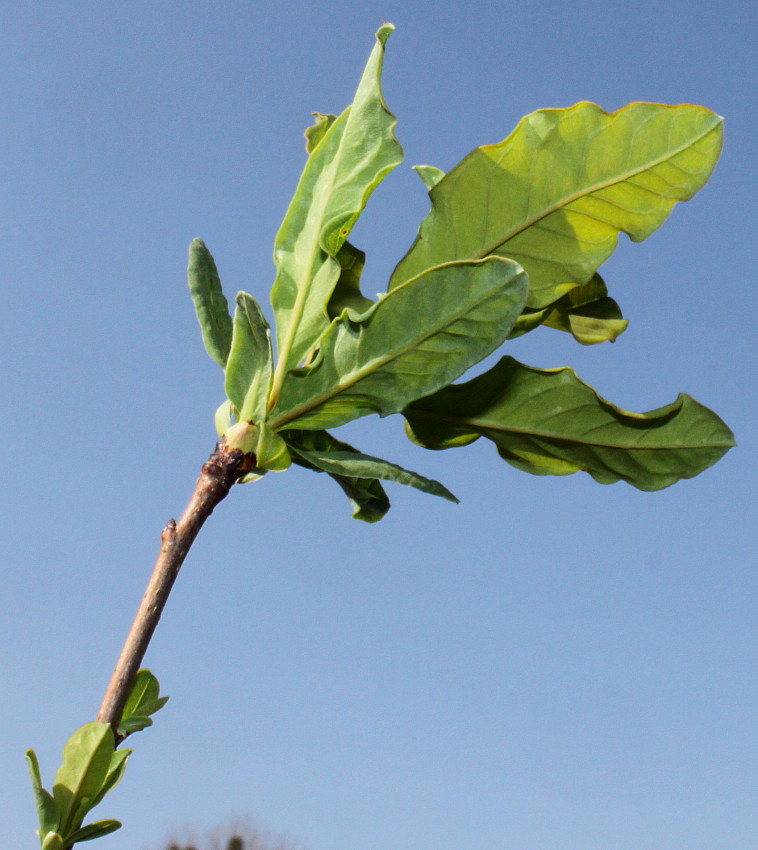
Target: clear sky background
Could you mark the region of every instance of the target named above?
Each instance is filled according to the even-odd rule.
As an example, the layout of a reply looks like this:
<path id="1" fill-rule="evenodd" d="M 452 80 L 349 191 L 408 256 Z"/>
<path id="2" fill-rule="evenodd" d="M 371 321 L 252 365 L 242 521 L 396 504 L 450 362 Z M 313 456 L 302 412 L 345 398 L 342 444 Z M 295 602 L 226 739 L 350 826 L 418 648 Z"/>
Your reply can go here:
<path id="1" fill-rule="evenodd" d="M 137 2 L 7 2 L 0 14 L 0 253 L 3 486 L 0 490 L 2 599 L 0 630 L 2 846 L 35 847 L 34 812 L 22 752 L 36 747 L 48 784 L 68 734 L 93 716 L 156 554 L 160 528 L 182 508 L 215 438 L 212 415 L 223 396 L 221 371 L 204 353 L 185 283 L 186 245 L 200 235 L 214 253 L 228 294 L 246 288 L 267 306 L 273 239 L 304 162 L 302 133 L 313 110 L 339 112 L 349 103 L 381 20 L 397 25 L 387 47 L 383 88 L 407 159 L 375 193 L 353 239 L 369 253 L 364 290 L 380 292 L 428 208 L 427 192 L 409 166 L 424 162 L 448 169 L 478 144 L 500 141 L 526 112 L 588 99 L 612 111 L 632 100 L 703 103 L 726 118 L 725 150 L 709 184 L 641 245 L 623 238 L 603 272 L 631 325 L 616 344 L 587 348 L 544 328 L 509 346 L 515 357 L 542 368 L 569 364 L 607 398 L 631 410 L 651 410 L 688 391 L 731 424 L 740 445 L 704 475 L 655 494 L 597 484 L 585 475 L 534 478 L 508 467 L 484 441 L 456 452 L 428 453 L 404 439 L 400 418 L 362 420 L 341 431 L 352 442 L 445 482 L 463 500 L 458 506 L 389 484 L 393 510 L 375 527 L 353 521 L 342 494 L 327 477 L 296 469 L 235 490 L 210 521 L 189 557 L 146 660 L 172 698 L 152 729 L 140 734 L 124 780 L 97 814 L 122 819 L 125 828 L 97 844 L 111 850 L 158 850 L 172 830 L 208 828 L 242 814 L 312 850 L 754 850 L 758 844 L 758 714 L 755 527 L 756 31 L 756 6 L 749 2 L 329 2 Z"/>

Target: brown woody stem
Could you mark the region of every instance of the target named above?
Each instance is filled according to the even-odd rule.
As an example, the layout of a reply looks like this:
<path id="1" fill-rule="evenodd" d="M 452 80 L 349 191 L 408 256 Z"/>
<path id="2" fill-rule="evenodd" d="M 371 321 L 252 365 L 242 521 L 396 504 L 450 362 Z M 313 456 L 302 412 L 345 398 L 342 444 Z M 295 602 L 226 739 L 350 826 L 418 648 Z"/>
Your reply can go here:
<path id="1" fill-rule="evenodd" d="M 181 566 L 200 529 L 217 505 L 227 496 L 230 489 L 246 466 L 249 458 L 238 449 L 228 449 L 222 439 L 202 468 L 190 500 L 178 521 L 169 520 L 161 535 L 161 547 L 148 584 L 103 698 L 96 720 L 111 724 L 115 733 L 120 720 L 128 693 L 134 680 Z"/>

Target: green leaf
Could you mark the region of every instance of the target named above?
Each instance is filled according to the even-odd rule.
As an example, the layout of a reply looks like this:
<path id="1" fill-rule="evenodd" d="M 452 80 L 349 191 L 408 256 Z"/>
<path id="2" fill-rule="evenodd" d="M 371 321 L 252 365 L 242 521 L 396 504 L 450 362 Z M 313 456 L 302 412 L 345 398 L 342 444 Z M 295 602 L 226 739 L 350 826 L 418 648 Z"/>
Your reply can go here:
<path id="1" fill-rule="evenodd" d="M 71 845 L 75 843 L 87 841 L 107 835 L 119 829 L 122 825 L 119 821 L 111 819 L 104 819 L 80 828 L 65 839 L 67 845 Z"/>
<path id="2" fill-rule="evenodd" d="M 63 839 L 59 833 L 55 832 L 48 832 L 41 840 L 41 850 L 63 850 L 64 846 Z"/>
<path id="3" fill-rule="evenodd" d="M 336 119 L 336 115 L 317 112 L 311 114 L 313 114 L 315 120 L 314 124 L 308 127 L 304 133 L 306 140 L 306 152 L 310 155 L 324 137 L 329 129 Z"/>
<path id="4" fill-rule="evenodd" d="M 400 411 L 412 401 L 449 383 L 502 344 L 523 307 L 527 288 L 526 276 L 517 264 L 497 257 L 481 261 L 460 263 L 434 268 L 384 296 L 359 322 L 346 314 L 334 321 L 322 339 L 318 355 L 313 366 L 288 373 L 279 402 L 270 415 L 271 428 L 320 429 L 340 425 L 355 418 L 375 412 L 383 416 Z"/>
<path id="5" fill-rule="evenodd" d="M 25 753 L 34 794 L 39 824 L 39 834 L 43 836 L 50 832 L 56 832 L 59 825 L 59 813 L 52 795 L 42 787 L 39 765 L 35 752 L 30 749 Z"/>
<path id="6" fill-rule="evenodd" d="M 229 399 L 238 411 L 241 420 L 259 422 L 265 419 L 272 372 L 272 351 L 269 327 L 256 300 L 244 291 L 237 294 L 231 348 L 226 369 L 225 390 Z"/>
<path id="7" fill-rule="evenodd" d="M 301 446 L 296 448 L 298 455 L 306 460 L 316 468 L 333 475 L 355 478 L 387 480 L 413 487 L 427 493 L 438 496 L 457 503 L 459 500 L 440 482 L 430 479 L 385 460 L 356 451 L 353 447 L 336 449 L 331 445 L 323 449 L 306 449 Z M 296 442 L 298 431 L 289 432 Z"/>
<path id="8" fill-rule="evenodd" d="M 705 183 L 717 160 L 722 140 L 722 119 L 705 108 L 689 105 L 670 106 L 635 102 L 609 115 L 593 103 L 582 102 L 565 109 L 543 109 L 526 116 L 503 142 L 477 148 L 435 185 L 431 192 L 432 209 L 421 225 L 417 239 L 391 275 L 390 290 L 429 267 L 454 260 L 479 259 L 493 254 L 517 260 L 527 272 L 530 283 L 528 307 L 538 308 L 551 304 L 577 284 L 584 284 L 615 248 L 620 230 L 638 242 L 661 225 L 676 202 L 688 199 Z"/>
<path id="9" fill-rule="evenodd" d="M 356 478 L 333 473 L 327 473 L 336 481 L 350 501 L 353 509 L 352 516 L 356 519 L 370 523 L 380 521 L 390 508 L 390 502 L 380 482 L 375 478 Z M 308 460 L 299 452 L 303 449 L 315 450 L 323 454 L 330 452 L 359 452 L 350 445 L 334 437 L 326 431 L 302 431 L 286 431 L 282 433 L 292 452 L 292 459 L 296 464 L 320 473 L 324 470 Z"/>
<path id="10" fill-rule="evenodd" d="M 128 748 L 121 748 L 113 751 L 107 775 L 99 792 L 93 799 L 89 808 L 91 809 L 98 805 L 104 797 L 122 778 L 128 758 L 132 754 L 133 750 Z"/>
<path id="11" fill-rule="evenodd" d="M 352 518 L 369 523 L 373 523 L 383 519 L 390 507 L 390 502 L 380 482 L 374 479 L 353 478 L 335 475 L 331 475 L 349 499 L 352 507 Z"/>
<path id="12" fill-rule="evenodd" d="M 144 668 L 139 670 L 127 696 L 122 713 L 122 720 L 132 714 L 138 711 L 140 707 L 147 702 L 151 702 L 157 699 L 159 695 L 159 683 L 156 677 L 147 669 Z"/>
<path id="13" fill-rule="evenodd" d="M 445 175 L 445 172 L 438 168 L 433 166 L 423 165 L 412 166 L 430 192 Z"/>
<path id="14" fill-rule="evenodd" d="M 523 365 L 505 356 L 491 370 L 464 384 L 449 386 L 432 396 L 415 402 L 405 412 L 409 437 L 418 444 L 432 450 L 465 445 L 483 436 L 493 441 L 504 460 L 522 470 L 536 474 L 564 475 L 583 469 L 602 484 L 623 480 L 642 490 L 658 490 L 685 478 L 693 477 L 717 461 L 735 443 L 731 431 L 716 414 L 683 393 L 670 405 L 645 413 L 629 413 L 604 400 L 568 368 L 541 370 Z"/>
<path id="15" fill-rule="evenodd" d="M 77 827 L 99 793 L 109 773 L 112 754 L 115 748 L 115 738 L 109 723 L 91 722 L 79 728 L 69 739 L 63 749 L 62 762 L 56 773 L 53 795 L 60 816 L 59 831 L 64 836 Z"/>
<path id="16" fill-rule="evenodd" d="M 123 736 L 139 731 L 152 724 L 148 717 L 163 707 L 168 700 L 168 697 L 159 697 L 160 686 L 157 678 L 148 669 L 139 670 L 127 697 L 118 727 L 118 733 Z"/>
<path id="17" fill-rule="evenodd" d="M 123 720 L 119 727 L 120 734 L 125 737 L 139 731 L 141 731 L 153 725 L 153 721 L 148 715 L 131 714 L 127 719 Z"/>
<path id="18" fill-rule="evenodd" d="M 577 341 L 584 345 L 592 345 L 604 342 L 614 342 L 619 335 L 625 331 L 628 325 L 628 320 L 624 319 L 617 303 L 608 296 L 586 305 L 564 309 L 558 308 L 551 311 L 544 321 L 544 325 L 571 333 Z"/>
<path id="19" fill-rule="evenodd" d="M 357 318 L 373 306 L 374 302 L 362 294 L 360 290 L 360 277 L 365 264 L 365 252 L 345 241 L 339 252 L 337 258 L 340 264 L 340 275 L 327 306 L 327 313 L 330 319 L 335 318 L 341 314 L 344 309 L 350 309 L 353 313 L 353 318 Z"/>
<path id="20" fill-rule="evenodd" d="M 517 337 L 542 325 L 571 333 L 578 342 L 585 345 L 595 344 L 607 341 L 613 342 L 628 327 L 628 321 L 624 319 L 618 304 L 607 295 L 607 289 L 601 276 L 596 273 L 588 283 L 576 287 L 553 304 L 541 309 L 526 309 L 521 315 L 514 326 L 509 338 Z"/>
<path id="21" fill-rule="evenodd" d="M 207 352 L 223 369 L 226 365 L 232 338 L 232 321 L 214 260 L 202 240 L 196 238 L 191 242 L 189 250 L 188 282 L 197 317 L 200 325 L 203 341 Z"/>
<path id="22" fill-rule="evenodd" d="M 338 253 L 374 188 L 402 160 L 402 149 L 392 133 L 396 120 L 383 101 L 379 82 L 385 43 L 393 27 L 385 24 L 377 33 L 377 39 L 352 104 L 330 125 L 308 158 L 296 191 L 276 238 L 274 255 L 277 271 L 271 294 L 276 319 L 279 360 L 273 382 L 272 397 L 276 398 L 287 370 L 298 365 L 330 324 L 326 308 L 340 274 Z"/>

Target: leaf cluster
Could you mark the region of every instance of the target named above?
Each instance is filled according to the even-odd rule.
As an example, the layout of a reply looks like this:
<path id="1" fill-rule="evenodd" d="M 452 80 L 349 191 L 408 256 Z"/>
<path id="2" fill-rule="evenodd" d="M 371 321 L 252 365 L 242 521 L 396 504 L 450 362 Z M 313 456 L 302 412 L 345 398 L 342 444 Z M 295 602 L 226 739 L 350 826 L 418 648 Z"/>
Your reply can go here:
<path id="1" fill-rule="evenodd" d="M 77 843 L 104 836 L 120 828 L 121 822 L 111 819 L 105 819 L 82 825 L 86 816 L 122 778 L 131 749 L 117 749 L 117 744 L 127 736 L 152 724 L 149 716 L 161 708 L 169 697 L 159 697 L 159 683 L 153 674 L 144 669 L 139 671 L 130 692 L 116 734 L 109 724 L 95 721 L 86 724 L 75 731 L 64 746 L 61 763 L 55 775 L 52 793 L 43 788 L 38 760 L 33 750 L 27 750 L 26 757 L 36 803 L 39 825 L 37 832 L 42 850 L 65 850 Z"/>
<path id="2" fill-rule="evenodd" d="M 295 464 L 330 475 L 349 496 L 355 517 L 373 523 L 390 507 L 381 480 L 400 482 L 451 500 L 456 498 L 441 484 L 340 442 L 329 430 L 368 414 L 402 414 L 410 440 L 430 450 L 461 446 L 483 437 L 493 442 L 504 461 L 534 474 L 568 474 L 582 469 L 604 484 L 623 479 L 639 489 L 655 490 L 697 474 L 720 458 L 734 443 L 732 433 L 716 414 L 684 395 L 668 406 L 642 414 L 624 411 L 601 398 L 569 369 L 541 370 L 505 357 L 487 372 L 461 385 L 453 382 L 508 340 L 543 326 L 569 333 L 584 346 L 615 341 L 628 325 L 597 269 L 613 252 L 620 232 L 639 242 L 660 226 L 676 203 L 690 198 L 706 181 L 719 157 L 722 119 L 702 106 L 634 103 L 611 114 L 586 101 L 565 109 L 543 109 L 526 116 L 502 142 L 476 148 L 447 174 L 432 166 L 415 167 L 430 196 L 431 208 L 408 251 L 394 269 L 385 291 L 372 300 L 360 290 L 366 254 L 347 240 L 372 191 L 402 159 L 393 116 L 384 102 L 380 82 L 385 43 L 393 27 L 382 26 L 352 103 L 340 116 L 318 113 L 306 134 L 306 165 L 274 243 L 276 274 L 271 291 L 277 353 L 275 361 L 270 326 L 253 296 L 239 291 L 232 316 L 211 254 L 199 238 L 190 244 L 189 283 L 206 350 L 224 370 L 226 399 L 215 414 L 218 434 L 253 458 L 243 481 Z"/>

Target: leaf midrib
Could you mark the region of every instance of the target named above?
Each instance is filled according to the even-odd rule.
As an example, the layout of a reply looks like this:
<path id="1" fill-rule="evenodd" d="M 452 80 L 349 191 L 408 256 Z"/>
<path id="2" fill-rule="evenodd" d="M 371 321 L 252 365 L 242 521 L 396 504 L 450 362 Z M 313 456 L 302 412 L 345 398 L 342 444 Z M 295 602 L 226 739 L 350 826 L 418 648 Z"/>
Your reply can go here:
<path id="1" fill-rule="evenodd" d="M 504 426 L 500 424 L 493 424 L 485 420 L 472 417 L 456 416 L 414 407 L 411 415 L 434 421 L 443 420 L 459 427 L 465 426 L 472 430 L 509 434 L 513 434 L 599 448 L 614 449 L 628 451 L 632 450 L 655 451 L 669 451 L 673 449 L 686 450 L 691 449 L 730 448 L 734 446 L 734 442 L 711 442 L 706 445 L 699 443 L 679 443 L 667 445 L 637 445 L 627 446 L 616 443 L 600 442 L 596 440 L 584 439 L 546 430 L 542 431 L 536 429 L 516 426 Z"/>
<path id="2" fill-rule="evenodd" d="M 278 352 L 278 358 L 270 393 L 269 408 L 272 408 L 280 391 L 292 347 L 300 325 L 307 300 L 315 276 L 312 272 L 318 254 L 321 250 L 319 238 L 320 231 L 313 240 L 306 267 L 308 284 L 304 286 L 298 281 L 298 290 L 291 314 L 282 350 Z M 345 121 L 335 154 L 330 163 L 328 169 L 329 179 L 324 185 L 330 190 L 323 192 L 323 199 L 317 211 L 317 222 L 322 220 L 331 198 L 346 135 L 353 106 L 352 104 L 342 113 Z M 320 144 L 326 140 L 329 134 L 339 122 L 338 118 L 327 132 Z M 314 188 L 320 183 L 317 177 Z M 327 254 L 327 262 L 331 255 Z M 310 212 L 305 219 L 310 217 Z"/>
<path id="3" fill-rule="evenodd" d="M 448 314 L 428 331 L 424 336 L 409 340 L 400 348 L 374 358 L 356 371 L 342 378 L 327 391 L 315 396 L 281 416 L 271 420 L 270 425 L 274 430 L 278 430 L 299 417 L 333 398 L 390 362 L 399 358 L 417 348 L 431 337 L 443 332 L 445 328 L 459 321 L 473 310 L 504 292 L 505 288 L 500 281 L 497 286 L 484 292 L 473 303 L 469 303 L 452 314 Z M 418 278 L 412 278 L 385 297 L 390 298 L 396 292 L 401 292 L 403 288 Z M 510 278 L 505 286 L 510 285 L 515 278 Z"/>

